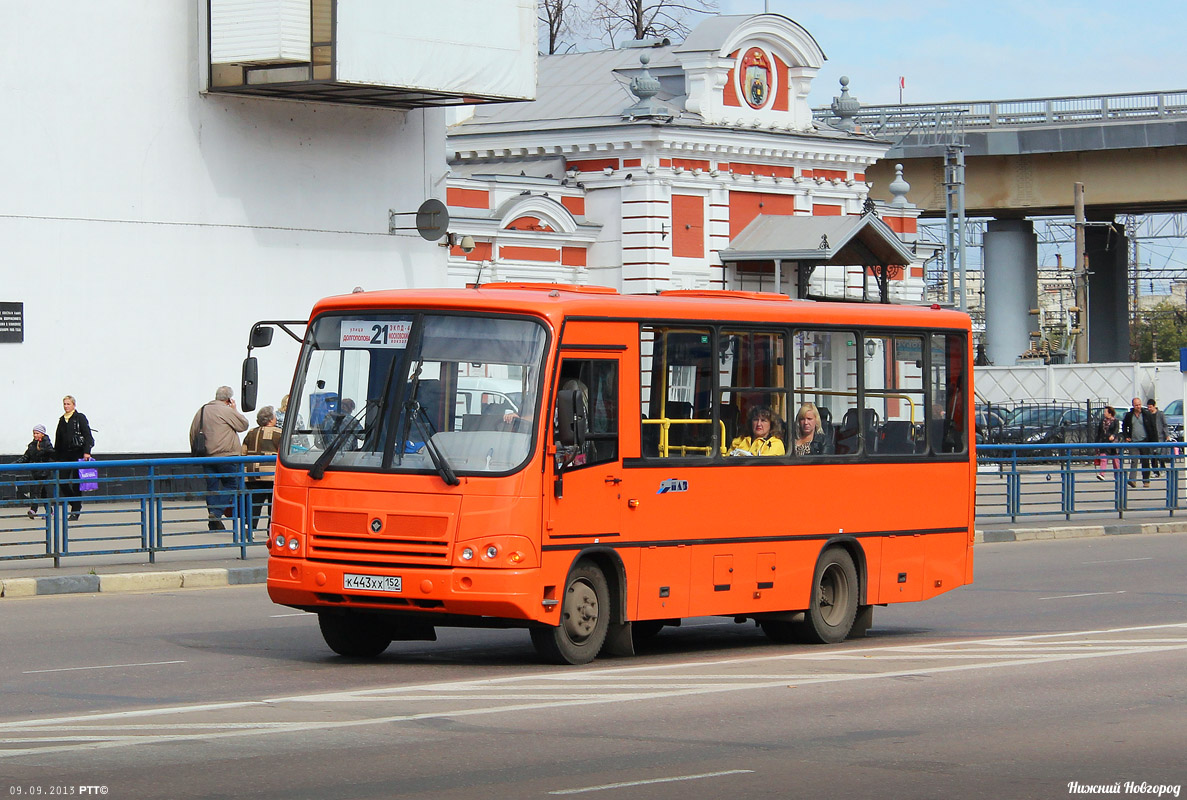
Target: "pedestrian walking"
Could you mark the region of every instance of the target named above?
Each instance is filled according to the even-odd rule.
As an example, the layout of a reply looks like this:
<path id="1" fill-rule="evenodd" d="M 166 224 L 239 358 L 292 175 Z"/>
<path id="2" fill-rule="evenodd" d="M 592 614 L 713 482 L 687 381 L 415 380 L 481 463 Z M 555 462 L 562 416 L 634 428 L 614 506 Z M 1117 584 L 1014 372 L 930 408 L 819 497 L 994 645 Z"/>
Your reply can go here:
<path id="1" fill-rule="evenodd" d="M 272 406 L 263 406 L 258 411 L 256 417 L 257 427 L 248 432 L 244 439 L 242 450 L 244 456 L 277 455 L 281 430 L 277 425 L 277 416 Z M 251 496 L 252 514 L 250 520 L 250 529 L 255 530 L 264 505 L 267 504 L 271 514 L 274 477 L 272 468 L 262 468 L 257 462 L 246 465 L 248 475 L 246 484 Z"/>
<path id="2" fill-rule="evenodd" d="M 1149 437 L 1155 435 L 1153 415 L 1143 406 L 1140 398 L 1134 396 L 1131 408 L 1125 415 L 1122 426 L 1122 436 L 1126 442 L 1143 443 L 1150 441 Z M 1149 486 L 1150 472 L 1150 459 L 1148 449 L 1134 448 L 1130 461 L 1131 467 L 1128 485 L 1135 488 L 1139 470 L 1139 464 L 1144 487 Z"/>
<path id="3" fill-rule="evenodd" d="M 241 446 L 238 434 L 247 430 L 249 426 L 247 418 L 237 411 L 233 397 L 233 390 L 228 386 L 219 386 L 213 400 L 203 405 L 194 416 L 189 433 L 191 452 L 195 452 L 195 446 L 200 431 L 205 441 L 204 455 L 210 457 L 231 457 L 240 455 Z M 202 466 L 205 475 L 209 530 L 226 530 L 221 517 L 233 517 L 237 466 L 234 462 L 205 462 Z"/>
<path id="4" fill-rule="evenodd" d="M 61 462 L 88 461 L 93 460 L 92 451 L 94 444 L 93 432 L 85 415 L 76 409 L 76 400 L 72 395 L 66 395 L 63 399 L 63 414 L 59 419 L 54 437 L 56 460 Z M 77 467 L 59 470 L 60 494 L 63 498 L 81 498 L 81 493 Z M 82 504 L 79 499 L 70 499 L 68 521 L 79 520 Z"/>
<path id="5" fill-rule="evenodd" d="M 33 427 L 33 439 L 29 444 L 24 454 L 17 459 L 17 463 L 39 463 L 52 462 L 56 460 L 55 452 L 51 440 L 47 434 L 46 428 L 39 424 Z M 51 512 L 51 506 L 47 499 L 49 494 L 48 486 L 45 482 L 49 476 L 49 470 L 38 471 L 34 470 L 29 473 L 33 480 L 38 482 L 30 487 L 29 494 L 32 502 L 27 513 L 28 519 L 34 519 L 37 515 L 39 499 L 44 501 L 47 517 Z"/>
<path id="6" fill-rule="evenodd" d="M 1147 409 L 1154 421 L 1152 435 L 1148 437 L 1148 441 L 1161 442 L 1169 441 L 1169 430 L 1165 415 L 1157 406 L 1155 398 L 1147 398 Z M 1165 469 L 1164 451 L 1158 448 L 1151 456 L 1151 462 L 1153 469 L 1153 476 L 1158 477 L 1161 470 Z"/>
<path id="7" fill-rule="evenodd" d="M 1120 422 L 1117 418 L 1115 409 L 1111 406 L 1106 406 L 1101 419 L 1097 426 L 1095 440 L 1103 444 L 1114 444 L 1118 442 L 1121 434 L 1120 427 Z M 1105 480 L 1105 470 L 1111 466 L 1114 472 L 1119 472 L 1121 466 L 1117 450 L 1113 448 L 1103 448 L 1098 451 L 1097 464 L 1097 480 Z"/>

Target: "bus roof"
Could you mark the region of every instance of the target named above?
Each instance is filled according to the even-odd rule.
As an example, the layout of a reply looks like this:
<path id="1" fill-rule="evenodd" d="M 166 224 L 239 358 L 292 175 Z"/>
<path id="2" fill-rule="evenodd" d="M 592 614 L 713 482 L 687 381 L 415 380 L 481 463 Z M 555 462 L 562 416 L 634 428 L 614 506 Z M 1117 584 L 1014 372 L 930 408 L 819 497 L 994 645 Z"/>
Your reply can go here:
<path id="1" fill-rule="evenodd" d="M 969 330 L 971 321 L 967 314 L 934 306 L 796 300 L 774 293 L 703 290 L 673 290 L 651 295 L 624 295 L 609 287 L 527 283 L 490 283 L 474 289 L 410 289 L 353 293 L 325 298 L 314 305 L 313 316 L 332 311 L 399 308 L 403 307 L 495 312 L 540 316 L 556 326 L 565 317 L 592 317 L 637 320 L 662 320 L 735 321 L 748 323 L 885 325 Z"/>

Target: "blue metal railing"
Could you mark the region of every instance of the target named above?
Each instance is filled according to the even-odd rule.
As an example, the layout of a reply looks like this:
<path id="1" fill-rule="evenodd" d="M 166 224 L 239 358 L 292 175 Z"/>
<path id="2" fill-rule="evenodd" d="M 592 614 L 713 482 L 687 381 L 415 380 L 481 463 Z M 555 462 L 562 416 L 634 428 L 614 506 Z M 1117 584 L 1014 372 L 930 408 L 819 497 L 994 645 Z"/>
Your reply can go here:
<path id="1" fill-rule="evenodd" d="M 1183 482 L 1187 474 L 1187 452 L 1181 442 L 1107 444 L 1103 443 L 1018 445 L 1014 444 L 979 445 L 976 514 L 979 521 L 1049 516 L 1061 516 L 1067 520 L 1088 515 L 1116 515 L 1119 519 L 1131 512 L 1166 512 L 1170 517 L 1180 510 L 1187 510 L 1187 494 Z"/>
<path id="2" fill-rule="evenodd" d="M 266 543 L 269 517 L 253 518 L 253 501 L 260 505 L 271 488 L 248 484 L 272 476 L 276 456 L 238 457 L 137 459 L 0 465 L 0 561 L 50 558 L 57 567 L 64 557 L 90 555 L 145 554 L 152 563 L 159 552 L 205 549 L 237 549 L 240 558 L 247 558 L 249 549 Z M 234 485 L 216 493 L 230 497 L 231 516 L 219 524 L 224 530 L 213 530 L 206 508 L 206 464 L 224 464 Z M 62 492 L 67 485 L 76 482 L 78 468 L 97 468 L 97 489 L 74 497 Z M 73 520 L 70 505 L 82 502 L 83 512 Z M 249 465 L 259 465 L 259 471 L 249 472 Z M 37 513 L 29 510 L 36 503 Z"/>
<path id="3" fill-rule="evenodd" d="M 0 465 L 0 562 L 30 559 L 50 559 L 59 567 L 64 558 L 93 555 L 143 554 L 153 563 L 157 553 L 188 550 L 236 550 L 240 559 L 266 542 L 270 511 L 253 520 L 253 501 L 270 490 L 251 487 L 248 479 L 273 475 L 275 457 L 129 459 L 86 462 Z M 979 522 L 1016 521 L 1021 518 L 1107 516 L 1123 517 L 1132 511 L 1170 514 L 1187 509 L 1187 448 L 1180 442 L 1114 445 L 1099 444 L 981 445 L 977 448 L 978 473 L 976 515 Z M 208 523 L 204 464 L 223 463 L 234 465 L 230 530 L 210 531 Z M 64 495 L 61 488 L 72 479 L 60 477 L 59 469 L 75 474 L 80 466 L 98 468 L 98 489 L 76 498 Z M 69 519 L 71 501 L 82 501 L 84 510 L 77 520 Z M 1141 458 L 1158 459 L 1158 465 L 1147 464 L 1149 486 L 1143 484 Z M 1099 467 L 1095 461 L 1104 450 L 1118 460 Z M 28 519 L 28 507 L 35 501 L 39 507 L 36 519 Z M 44 487 L 47 499 L 29 498 L 29 493 Z M 251 464 L 260 464 L 260 472 L 248 472 Z M 50 473 L 45 479 L 34 478 L 33 473 Z"/>

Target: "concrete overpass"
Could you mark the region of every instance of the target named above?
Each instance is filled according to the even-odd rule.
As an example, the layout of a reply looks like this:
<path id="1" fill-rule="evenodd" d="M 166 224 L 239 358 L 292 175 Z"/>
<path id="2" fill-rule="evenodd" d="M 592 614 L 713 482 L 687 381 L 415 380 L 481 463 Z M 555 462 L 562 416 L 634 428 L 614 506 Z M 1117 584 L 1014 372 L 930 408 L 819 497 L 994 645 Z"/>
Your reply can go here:
<path id="1" fill-rule="evenodd" d="M 902 163 L 911 188 L 906 197 L 931 217 L 945 217 L 948 192 L 946 165 L 959 150 L 964 163 L 964 210 L 967 217 L 994 217 L 985 236 L 985 282 L 989 356 L 998 364 L 1007 364 L 1028 348 L 1034 322 L 1028 312 L 1037 305 L 1037 243 L 1029 217 L 1073 214 L 1073 184 L 1085 185 L 1088 312 L 1086 316 L 1089 361 L 1129 361 L 1128 246 L 1122 225 L 1114 224 L 1117 214 L 1187 211 L 1187 90 L 1131 94 L 865 107 L 836 114 L 832 109 L 818 109 L 816 118 L 895 142 L 887 157 L 865 171 L 875 199 L 888 200 L 895 164 Z"/>

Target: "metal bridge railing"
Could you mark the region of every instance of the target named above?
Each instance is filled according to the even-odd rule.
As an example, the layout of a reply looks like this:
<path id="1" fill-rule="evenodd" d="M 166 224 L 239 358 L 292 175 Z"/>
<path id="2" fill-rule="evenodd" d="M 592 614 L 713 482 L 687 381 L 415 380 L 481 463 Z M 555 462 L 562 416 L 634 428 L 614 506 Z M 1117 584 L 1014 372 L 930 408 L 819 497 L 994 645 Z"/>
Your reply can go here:
<path id="1" fill-rule="evenodd" d="M 1187 456 L 1182 442 L 1108 444 L 1104 443 L 1019 445 L 977 445 L 978 464 L 976 514 L 978 521 L 989 522 L 1007 519 L 1015 523 L 1019 518 L 1061 516 L 1066 520 L 1090 515 L 1123 517 L 1130 512 L 1164 512 L 1169 516 L 1187 508 Z M 1101 453 L 1106 453 L 1104 464 L 1098 462 Z"/>
<path id="2" fill-rule="evenodd" d="M 863 106 L 853 119 L 869 134 L 886 136 L 912 134 L 926 135 L 938 127 L 951 128 L 953 118 L 958 116 L 960 129 L 968 130 L 1043 125 L 1056 126 L 1108 122 L 1151 120 L 1187 115 L 1187 89 L 1174 91 L 1119 94 L 921 104 Z M 830 123 L 837 119 L 831 108 L 818 108 L 813 111 L 815 119 Z"/>
<path id="3" fill-rule="evenodd" d="M 66 463 L 0 464 L 0 562 L 31 559 L 50 559 L 59 567 L 65 557 L 93 555 L 145 554 L 152 563 L 159 552 L 190 550 L 238 550 L 238 558 L 247 558 L 249 549 L 261 546 L 267 541 L 270 507 L 261 507 L 262 519 L 253 520 L 253 499 L 269 490 L 249 487 L 248 480 L 272 476 L 276 456 L 137 459 Z M 234 466 L 234 489 L 218 493 L 232 496 L 232 516 L 224 521 L 228 529 L 213 532 L 208 526 L 204 464 L 226 464 Z M 59 469 L 73 475 L 80 466 L 98 469 L 97 489 L 77 497 L 64 496 L 62 489 L 71 480 L 59 476 Z M 81 501 L 84 509 L 77 520 L 71 520 L 69 507 L 72 501 Z M 29 519 L 29 506 L 38 504 L 37 517 Z M 250 464 L 260 464 L 259 472 L 247 472 Z M 38 489 L 45 489 L 46 499 L 40 499 Z M 48 473 L 42 480 L 33 475 Z"/>

